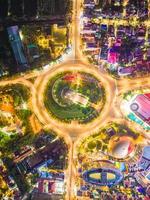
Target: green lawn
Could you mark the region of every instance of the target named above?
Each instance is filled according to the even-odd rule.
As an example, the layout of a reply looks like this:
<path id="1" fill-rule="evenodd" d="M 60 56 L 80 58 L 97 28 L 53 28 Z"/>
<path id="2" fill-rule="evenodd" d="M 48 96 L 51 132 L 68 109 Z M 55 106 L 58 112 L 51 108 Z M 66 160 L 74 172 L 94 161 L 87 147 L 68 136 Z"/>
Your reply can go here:
<path id="1" fill-rule="evenodd" d="M 72 84 L 66 81 L 64 81 L 62 77 L 64 77 L 67 73 L 67 75 L 72 72 L 66 72 L 63 74 L 59 74 L 50 80 L 45 91 L 44 96 L 44 102 L 47 109 L 52 116 L 62 121 L 69 122 L 72 120 L 77 120 L 82 123 L 83 122 L 88 122 L 90 121 L 98 115 L 97 111 L 92 107 L 91 108 L 90 103 L 97 103 L 97 102 L 102 100 L 102 98 L 104 95 L 104 90 L 103 88 L 98 86 L 98 82 L 96 78 L 92 77 L 95 81 L 96 82 L 84 81 L 84 79 L 82 84 L 78 86 L 73 82 Z M 83 95 L 89 99 L 89 103 L 84 107 L 81 105 L 67 102 L 62 96 L 62 93 L 63 89 L 68 89 L 75 90 Z M 91 74 L 90 77 L 88 73 L 84 75 L 86 76 L 91 78 Z M 81 72 L 82 76 L 85 74 Z"/>

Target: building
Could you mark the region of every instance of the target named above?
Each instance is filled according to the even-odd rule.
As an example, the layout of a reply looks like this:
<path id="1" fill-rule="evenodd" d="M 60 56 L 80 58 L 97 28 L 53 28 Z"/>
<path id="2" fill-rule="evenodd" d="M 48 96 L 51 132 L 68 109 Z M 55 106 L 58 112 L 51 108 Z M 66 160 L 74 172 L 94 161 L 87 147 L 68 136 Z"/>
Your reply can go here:
<path id="1" fill-rule="evenodd" d="M 37 184 L 38 188 L 38 192 L 41 193 L 54 194 L 58 194 L 62 195 L 64 192 L 64 181 L 56 180 L 54 180 L 46 178 L 39 178 Z"/>
<path id="2" fill-rule="evenodd" d="M 89 101 L 89 99 L 85 96 L 80 93 L 77 92 L 72 90 L 69 90 L 65 93 L 64 98 L 66 99 L 72 102 L 72 103 L 82 105 L 84 107 L 86 107 Z"/>
<path id="3" fill-rule="evenodd" d="M 26 158 L 27 157 L 33 154 L 33 149 L 29 147 L 24 147 L 24 148 L 21 152 L 17 153 L 14 154 L 14 162 L 16 163 L 20 162 Z"/>
<path id="4" fill-rule="evenodd" d="M 150 169 L 150 146 L 146 146 L 143 150 L 142 156 L 138 164 L 140 165 L 138 166 L 144 170 L 146 170 Z"/>
<path id="5" fill-rule="evenodd" d="M 60 194 L 55 195 L 57 194 L 53 194 L 41 193 L 35 192 L 32 197 L 33 200 L 63 200 L 64 199 L 63 195 L 58 195 Z"/>
<path id="6" fill-rule="evenodd" d="M 111 155 L 115 158 L 120 159 L 125 159 L 132 156 L 133 155 L 135 150 L 135 146 L 133 138 L 132 138 L 128 136 L 123 136 L 119 137 L 115 137 L 111 140 L 109 142 L 109 151 Z"/>
<path id="7" fill-rule="evenodd" d="M 134 66 L 131 66 L 127 67 L 118 67 L 118 75 L 121 76 L 125 76 L 133 74 L 136 69 Z"/>
<path id="8" fill-rule="evenodd" d="M 19 17 L 23 17 L 23 0 L 10 0 L 10 10 L 9 11 L 12 16 Z"/>
<path id="9" fill-rule="evenodd" d="M 24 47 L 19 34 L 19 30 L 18 26 L 10 26 L 12 27 L 8 27 L 7 29 L 10 45 L 11 43 L 12 52 L 13 50 L 13 55 L 14 55 L 17 66 L 17 71 L 25 71 L 28 67 L 28 62 L 25 55 Z"/>
<path id="10" fill-rule="evenodd" d="M 28 18 L 31 17 L 36 17 L 37 13 L 37 0 L 25 0 L 23 1 L 24 7 L 24 16 L 27 16 Z"/>
<path id="11" fill-rule="evenodd" d="M 53 15 L 55 14 L 55 0 L 46 0 L 48 1 L 42 0 L 38 0 L 38 6 L 39 14 L 40 16 Z"/>
<path id="12" fill-rule="evenodd" d="M 2 20 L 6 18 L 8 14 L 8 1 L 4 0 L 1 0 L 0 3 L 0 20 Z"/>
<path id="13" fill-rule="evenodd" d="M 150 125 L 150 93 L 148 94 L 141 94 L 136 96 L 136 97 L 132 102 L 130 106 L 130 108 L 132 111 L 133 112 L 141 119 L 146 123 L 149 125 Z"/>

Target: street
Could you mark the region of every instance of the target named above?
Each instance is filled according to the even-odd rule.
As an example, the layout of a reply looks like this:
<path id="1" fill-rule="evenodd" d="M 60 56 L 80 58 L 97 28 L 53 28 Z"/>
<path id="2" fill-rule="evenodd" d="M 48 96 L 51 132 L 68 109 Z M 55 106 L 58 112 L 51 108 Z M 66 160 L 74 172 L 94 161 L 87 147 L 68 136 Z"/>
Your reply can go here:
<path id="1" fill-rule="evenodd" d="M 72 42 L 72 52 L 66 59 L 63 63 L 58 64 L 54 66 L 50 69 L 46 71 L 35 72 L 31 72 L 21 77 L 18 77 L 7 80 L 1 80 L 0 83 L 1 86 L 12 84 L 20 83 L 30 88 L 31 96 L 31 107 L 36 116 L 39 120 L 43 126 L 43 128 L 49 128 L 53 130 L 65 139 L 70 148 L 69 155 L 69 163 L 68 168 L 66 172 L 67 192 L 66 199 L 70 200 L 74 199 L 74 194 L 76 171 L 74 160 L 76 157 L 76 145 L 86 136 L 97 130 L 108 122 L 113 120 L 119 122 L 128 124 L 130 127 L 131 123 L 122 118 L 122 114 L 118 106 L 117 102 L 119 101 L 118 96 L 123 93 L 138 88 L 145 87 L 150 88 L 150 82 L 149 77 L 142 78 L 126 79 L 115 80 L 110 76 L 102 69 L 99 69 L 93 65 L 89 63 L 82 53 L 81 51 L 80 36 L 80 16 L 82 12 L 82 8 L 81 6 L 82 0 L 73 0 L 73 12 L 71 28 L 71 33 L 70 38 Z M 46 109 L 44 105 L 44 94 L 45 88 L 49 80 L 54 76 L 60 72 L 69 71 L 69 70 L 78 71 L 83 71 L 92 74 L 100 80 L 104 86 L 106 91 L 106 102 L 101 114 L 93 121 L 90 123 L 82 125 L 75 122 L 73 122 L 70 124 L 66 124 L 59 122 L 55 119 L 50 116 Z M 29 81 L 30 78 L 35 78 L 34 82 Z M 135 127 L 136 130 L 136 124 Z"/>

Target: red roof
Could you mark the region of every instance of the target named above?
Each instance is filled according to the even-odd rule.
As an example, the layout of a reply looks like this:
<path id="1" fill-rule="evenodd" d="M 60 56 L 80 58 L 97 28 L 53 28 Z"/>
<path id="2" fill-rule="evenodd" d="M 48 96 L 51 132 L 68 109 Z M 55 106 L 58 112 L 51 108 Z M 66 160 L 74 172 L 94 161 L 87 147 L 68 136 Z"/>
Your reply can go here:
<path id="1" fill-rule="evenodd" d="M 41 192 L 42 194 L 43 190 L 43 181 L 39 181 L 38 184 L 38 188 L 39 192 Z"/>
<path id="2" fill-rule="evenodd" d="M 111 52 L 109 53 L 108 54 L 108 58 L 107 59 L 109 63 L 114 64 L 118 61 L 118 54 L 115 52 Z"/>
<path id="3" fill-rule="evenodd" d="M 67 81 L 74 81 L 77 77 L 78 76 L 73 74 L 71 75 L 66 75 L 63 79 Z"/>
<path id="4" fill-rule="evenodd" d="M 149 98 L 150 101 L 150 93 L 146 93 L 148 94 L 143 94 L 148 98 Z"/>

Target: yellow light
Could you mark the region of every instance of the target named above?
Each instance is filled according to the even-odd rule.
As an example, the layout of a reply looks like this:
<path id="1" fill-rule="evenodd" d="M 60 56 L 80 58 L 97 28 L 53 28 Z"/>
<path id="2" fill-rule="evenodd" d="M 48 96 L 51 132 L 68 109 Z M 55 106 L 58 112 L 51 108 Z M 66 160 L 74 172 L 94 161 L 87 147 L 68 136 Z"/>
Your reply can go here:
<path id="1" fill-rule="evenodd" d="M 24 36 L 21 30 L 20 29 L 19 33 L 21 40 L 24 40 Z"/>

